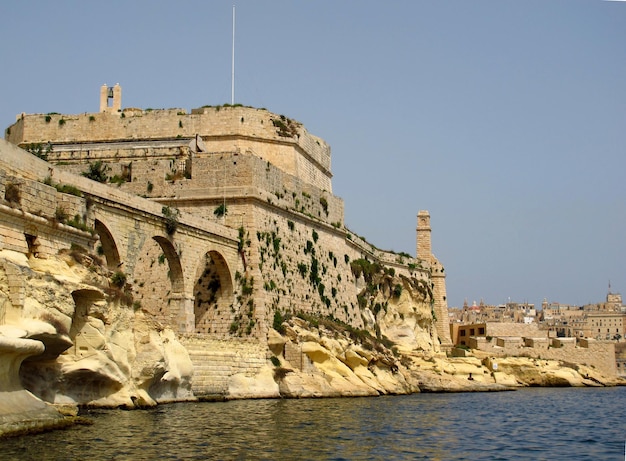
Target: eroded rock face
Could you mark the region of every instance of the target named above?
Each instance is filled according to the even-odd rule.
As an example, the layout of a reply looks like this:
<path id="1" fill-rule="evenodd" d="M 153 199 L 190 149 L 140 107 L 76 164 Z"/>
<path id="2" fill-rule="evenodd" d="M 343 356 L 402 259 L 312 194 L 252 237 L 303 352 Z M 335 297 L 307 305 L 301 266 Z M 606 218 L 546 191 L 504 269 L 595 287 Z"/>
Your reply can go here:
<path id="1" fill-rule="evenodd" d="M 279 386 L 280 395 L 284 397 L 325 397 L 348 396 L 373 396 L 385 394 L 404 394 L 419 391 L 416 387 L 411 385 L 399 370 L 400 364 L 391 351 L 378 344 L 373 344 L 371 335 L 364 337 L 362 341 L 350 337 L 349 331 L 338 328 L 334 330 L 330 323 L 314 327 L 308 322 L 298 318 L 292 318 L 285 326 L 285 334 L 282 341 L 278 339 L 279 334 L 275 330 L 270 333 L 270 348 L 273 353 L 274 377 Z"/>
<path id="2" fill-rule="evenodd" d="M 375 274 L 360 296 L 366 296 L 368 306 L 365 310 L 364 319 L 367 329 L 374 335 L 380 334 L 393 342 L 399 350 L 404 351 L 420 350 L 425 351 L 439 351 L 439 342 L 431 306 L 432 292 L 425 281 L 413 278 L 392 276 L 380 273 Z"/>
<path id="3" fill-rule="evenodd" d="M 57 427 L 63 424 L 64 416 L 53 407 L 40 400 L 22 387 L 19 377 L 19 371 L 23 360 L 33 355 L 41 354 L 44 350 L 44 345 L 39 341 L 22 338 L 24 331 L 13 327 L 0 326 L 0 437 L 9 434 L 26 432 L 36 429 Z"/>
<path id="4" fill-rule="evenodd" d="M 274 377 L 282 397 L 313 397 L 368 396 L 422 392 L 454 392 L 501 391 L 530 386 L 608 386 L 618 384 L 618 380 L 608 378 L 587 367 L 568 364 L 553 360 L 539 360 L 525 357 L 497 358 L 468 356 L 464 357 L 447 357 L 442 353 L 430 350 L 413 349 L 393 352 L 381 344 L 373 345 L 371 341 L 351 337 L 347 330 L 328 322 L 317 325 L 299 318 L 293 318 L 284 324 L 284 336 L 271 330 L 268 342 L 274 368 Z M 387 316 L 395 308 L 388 307 Z"/>
<path id="5" fill-rule="evenodd" d="M 162 402 L 189 400 L 194 398 L 191 388 L 192 365 L 187 352 L 171 330 L 164 328 L 139 309 L 135 309 L 106 291 L 108 279 L 97 271 L 87 269 L 68 256 L 46 260 L 28 259 L 23 255 L 2 251 L 0 255 L 0 303 L 5 325 L 0 330 L 0 340 L 9 334 L 41 345 L 41 351 L 28 355 L 17 369 L 19 384 L 44 401 L 56 404 L 70 404 L 111 407 L 124 407 L 147 406 Z M 0 391 L 9 389 L 6 382 Z"/>

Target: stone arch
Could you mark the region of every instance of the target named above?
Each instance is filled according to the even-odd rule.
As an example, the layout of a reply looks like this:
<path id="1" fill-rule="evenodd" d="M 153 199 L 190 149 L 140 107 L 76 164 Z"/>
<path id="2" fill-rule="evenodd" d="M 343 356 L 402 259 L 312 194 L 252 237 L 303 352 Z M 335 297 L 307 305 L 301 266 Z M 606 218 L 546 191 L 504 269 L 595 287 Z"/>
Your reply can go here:
<path id="1" fill-rule="evenodd" d="M 113 236 L 106 225 L 100 220 L 96 219 L 94 225 L 95 232 L 99 235 L 100 243 L 102 249 L 97 251 L 106 258 L 107 268 L 110 270 L 114 270 L 119 267 L 121 262 L 118 247 Z"/>
<path id="2" fill-rule="evenodd" d="M 233 281 L 231 271 L 223 255 L 217 251 L 211 250 L 206 252 L 198 265 L 194 287 L 194 305 L 195 333 L 208 333 L 220 335 L 225 335 L 230 327 L 234 300 L 233 295 Z"/>
<path id="3" fill-rule="evenodd" d="M 172 293 L 177 293 L 179 294 L 184 292 L 184 278 L 183 271 L 179 256 L 172 242 L 165 237 L 157 236 L 152 237 L 160 246 L 169 264 L 169 277 L 172 287 Z"/>
<path id="4" fill-rule="evenodd" d="M 145 241 L 138 253 L 132 276 L 133 297 L 145 312 L 151 315 L 160 322 L 176 329 L 180 329 L 180 313 L 185 310 L 184 305 L 184 290 L 183 271 L 179 255 L 173 243 L 164 236 L 154 236 Z"/>

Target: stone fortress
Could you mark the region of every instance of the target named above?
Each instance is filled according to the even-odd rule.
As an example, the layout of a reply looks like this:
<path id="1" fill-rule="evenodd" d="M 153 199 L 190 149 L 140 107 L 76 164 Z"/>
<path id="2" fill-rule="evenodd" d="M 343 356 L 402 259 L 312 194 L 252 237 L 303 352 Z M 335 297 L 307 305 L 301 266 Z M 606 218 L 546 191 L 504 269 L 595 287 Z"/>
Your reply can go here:
<path id="1" fill-rule="evenodd" d="M 81 175 L 98 161 L 119 190 L 155 201 L 176 213 L 180 211 L 238 232 L 240 259 L 229 261 L 219 249 L 201 257 L 207 261 L 194 282 L 182 288 L 182 295 L 194 303 L 185 313 L 172 312 L 162 305 L 173 291 L 170 271 L 174 255 L 162 256 L 164 249 L 157 243 L 136 258 L 135 267 L 129 267 L 127 259 L 123 268 L 134 284 L 136 298 L 146 310 L 181 333 L 209 334 L 222 338 L 232 337 L 233 330 L 242 336 L 265 338 L 275 312 L 308 312 L 329 315 L 359 328 L 367 326 L 356 298 L 362 287 L 349 281 L 350 261 L 366 259 L 394 269 L 395 273 L 420 280 L 432 291 L 433 316 L 437 318 L 437 333 L 445 348 L 451 344 L 447 324 L 447 308 L 444 269 L 431 252 L 429 213 L 419 212 L 417 232 L 417 257 L 378 250 L 344 226 L 343 201 L 332 194 L 330 147 L 321 139 L 311 134 L 299 123 L 262 109 L 223 106 L 194 109 L 189 113 L 183 109 L 147 110 L 121 108 L 121 86 L 101 87 L 99 113 L 74 115 L 46 114 L 20 115 L 14 125 L 7 129 L 6 140 L 22 148 L 37 146 L 47 150 L 47 161 L 60 169 Z M 118 237 L 105 228 L 98 244 L 107 259 L 119 264 Z M 240 301 L 253 280 L 253 305 L 249 311 Z"/>
<path id="2" fill-rule="evenodd" d="M 332 194 L 330 146 L 308 132 L 300 123 L 258 108 L 224 106 L 165 110 L 121 109 L 121 87 L 102 87 L 100 112 L 75 115 L 22 113 L 5 132 L 0 158 L 0 339 L 9 341 L 7 357 L 22 347 L 49 350 L 43 355 L 31 351 L 13 362 L 4 387 L 27 389 L 47 402 L 112 406 L 130 406 L 193 398 L 223 398 L 342 395 L 373 395 L 419 391 L 396 371 L 400 359 L 378 344 L 363 348 L 344 336 L 368 334 L 378 342 L 391 341 L 398 349 L 440 354 L 450 348 L 444 269 L 432 253 L 430 217 L 426 210 L 418 213 L 415 257 L 380 250 L 344 226 L 343 201 Z M 329 328 L 341 328 L 332 334 L 343 346 L 320 345 L 324 335 L 307 331 L 320 320 Z"/>
<path id="3" fill-rule="evenodd" d="M 430 215 L 426 210 L 417 214 L 416 256 L 379 250 L 344 225 L 344 202 L 333 194 L 330 147 L 295 121 L 262 109 L 238 106 L 209 106 L 191 110 L 121 109 L 121 86 L 101 87 L 100 112 L 79 114 L 20 114 L 0 142 L 0 364 L 7 371 L 0 378 L 0 396 L 9 391 L 13 398 L 0 398 L 0 434 L 35 425 L 57 424 L 58 414 L 43 403 L 133 408 L 171 401 L 201 399 L 378 395 L 444 390 L 502 390 L 523 385 L 611 385 L 612 381 L 583 364 L 574 366 L 526 364 L 521 375 L 519 364 L 497 366 L 488 358 L 446 356 L 452 347 L 449 327 L 444 268 L 432 253 Z"/>

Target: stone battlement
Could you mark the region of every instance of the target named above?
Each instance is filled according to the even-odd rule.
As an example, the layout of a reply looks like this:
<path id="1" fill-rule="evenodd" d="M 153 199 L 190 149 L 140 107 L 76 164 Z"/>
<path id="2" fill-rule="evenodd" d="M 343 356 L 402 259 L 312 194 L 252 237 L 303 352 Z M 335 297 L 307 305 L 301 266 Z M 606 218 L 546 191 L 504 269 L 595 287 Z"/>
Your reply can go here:
<path id="1" fill-rule="evenodd" d="M 49 160 L 54 162 L 75 163 L 94 161 L 118 161 L 122 158 L 146 158 L 158 159 L 190 154 L 190 143 L 199 138 L 199 144 L 192 150 L 199 155 L 212 153 L 239 152 L 254 155 L 272 163 L 283 170 L 323 190 L 332 191 L 330 148 L 326 142 L 310 133 L 299 123 L 280 115 L 273 114 L 266 110 L 246 107 L 217 106 L 195 109 L 190 113 L 183 109 L 161 109 L 157 110 L 125 109 L 118 113 L 113 112 L 89 113 L 74 115 L 50 114 L 22 114 L 5 133 L 5 140 L 24 148 L 32 144 L 49 144 L 52 148 Z"/>

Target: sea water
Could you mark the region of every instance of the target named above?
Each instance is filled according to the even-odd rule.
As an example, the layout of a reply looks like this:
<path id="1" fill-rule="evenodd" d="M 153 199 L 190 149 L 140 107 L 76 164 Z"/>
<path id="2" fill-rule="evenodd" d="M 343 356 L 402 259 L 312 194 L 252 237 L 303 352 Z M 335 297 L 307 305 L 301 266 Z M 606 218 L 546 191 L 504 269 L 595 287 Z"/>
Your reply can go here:
<path id="1" fill-rule="evenodd" d="M 155 459 L 234 460 L 599 460 L 623 460 L 626 435 L 626 387 L 612 388 L 536 388 L 494 393 L 423 394 L 360 398 L 283 400 L 258 400 L 169 404 L 146 410 L 84 410 L 83 415 L 94 422 L 90 425 L 0 441 L 0 460 L 151 460 Z"/>

